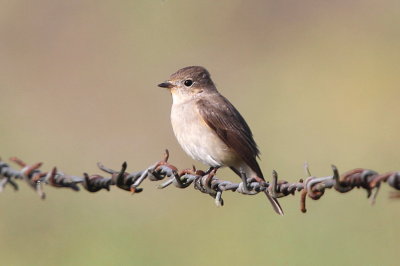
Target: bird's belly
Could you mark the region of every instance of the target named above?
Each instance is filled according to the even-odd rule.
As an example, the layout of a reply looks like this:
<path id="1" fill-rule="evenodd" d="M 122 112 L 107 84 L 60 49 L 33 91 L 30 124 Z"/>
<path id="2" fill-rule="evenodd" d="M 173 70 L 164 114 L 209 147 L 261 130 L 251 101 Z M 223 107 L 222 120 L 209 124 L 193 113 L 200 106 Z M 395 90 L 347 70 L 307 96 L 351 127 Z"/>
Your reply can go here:
<path id="1" fill-rule="evenodd" d="M 176 138 L 185 152 L 194 159 L 200 161 L 205 164 L 213 167 L 222 166 L 233 166 L 238 159 L 236 153 L 230 149 L 206 123 L 202 119 L 196 108 L 195 104 L 186 103 L 184 104 L 173 104 L 171 112 L 171 121 Z"/>

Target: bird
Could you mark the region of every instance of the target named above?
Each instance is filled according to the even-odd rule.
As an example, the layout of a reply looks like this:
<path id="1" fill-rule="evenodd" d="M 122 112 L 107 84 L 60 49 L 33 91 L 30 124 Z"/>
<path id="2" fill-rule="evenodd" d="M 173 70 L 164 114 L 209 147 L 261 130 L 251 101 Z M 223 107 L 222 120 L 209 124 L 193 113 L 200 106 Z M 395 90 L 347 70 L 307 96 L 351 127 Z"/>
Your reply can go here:
<path id="1" fill-rule="evenodd" d="M 257 160 L 260 153 L 251 131 L 245 120 L 236 108 L 217 89 L 208 71 L 203 66 L 190 66 L 177 70 L 168 79 L 157 86 L 170 90 L 172 96 L 171 121 L 173 131 L 182 149 L 195 160 L 199 161 L 213 169 L 218 169 L 222 167 L 229 167 L 233 172 L 241 177 L 243 172 L 247 178 L 253 178 L 260 183 L 265 181 L 263 174 Z M 284 215 L 283 211 L 277 199 L 270 194 L 268 190 L 263 191 L 277 214 Z"/>

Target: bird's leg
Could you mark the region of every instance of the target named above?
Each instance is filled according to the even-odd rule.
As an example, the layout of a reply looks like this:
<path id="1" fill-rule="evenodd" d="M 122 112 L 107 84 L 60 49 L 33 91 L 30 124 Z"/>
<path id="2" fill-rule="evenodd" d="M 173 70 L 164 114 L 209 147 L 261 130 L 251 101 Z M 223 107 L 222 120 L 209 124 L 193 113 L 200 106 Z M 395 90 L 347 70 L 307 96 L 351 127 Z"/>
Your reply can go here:
<path id="1" fill-rule="evenodd" d="M 204 175 L 208 175 L 209 174 L 213 171 L 214 171 L 214 175 L 220 167 L 219 166 L 215 167 L 211 166 L 205 173 Z"/>
<path id="2" fill-rule="evenodd" d="M 240 172 L 240 176 L 242 180 L 244 189 L 244 192 L 249 193 L 250 193 L 249 188 L 249 186 L 247 180 L 247 176 L 245 172 L 244 172 L 242 168 L 241 168 L 239 172 Z"/>

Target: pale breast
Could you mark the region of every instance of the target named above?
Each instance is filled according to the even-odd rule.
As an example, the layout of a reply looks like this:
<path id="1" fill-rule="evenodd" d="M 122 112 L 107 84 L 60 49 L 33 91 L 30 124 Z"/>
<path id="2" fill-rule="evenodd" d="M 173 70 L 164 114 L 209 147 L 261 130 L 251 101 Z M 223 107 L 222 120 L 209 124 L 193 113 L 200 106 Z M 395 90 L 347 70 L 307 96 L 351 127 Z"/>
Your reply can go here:
<path id="1" fill-rule="evenodd" d="M 197 109 L 197 106 L 194 100 L 182 103 L 173 103 L 171 111 L 171 122 L 176 137 L 181 146 L 187 154 L 196 160 L 203 162 L 204 164 L 216 167 L 217 166 L 233 165 L 238 159 L 235 153 L 229 149 L 225 143 L 214 133 L 212 129 L 208 127 L 201 117 Z"/>

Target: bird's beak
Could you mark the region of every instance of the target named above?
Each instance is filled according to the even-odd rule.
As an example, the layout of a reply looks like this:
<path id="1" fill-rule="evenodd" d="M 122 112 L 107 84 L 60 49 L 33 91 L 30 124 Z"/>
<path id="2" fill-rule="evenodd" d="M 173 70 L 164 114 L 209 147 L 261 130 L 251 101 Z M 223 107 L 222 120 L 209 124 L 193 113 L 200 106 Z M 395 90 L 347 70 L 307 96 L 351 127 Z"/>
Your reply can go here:
<path id="1" fill-rule="evenodd" d="M 160 87 L 165 88 L 166 88 L 170 89 L 174 87 L 174 84 L 170 83 L 172 82 L 166 81 L 157 85 Z"/>

